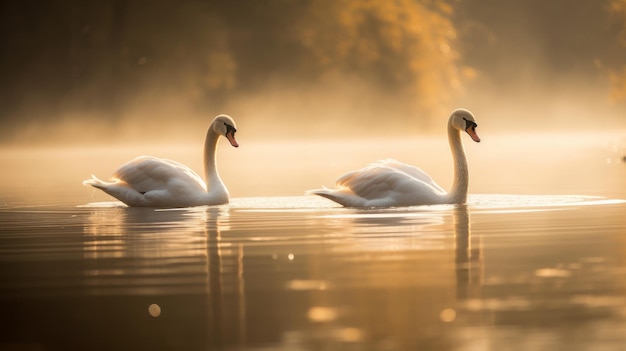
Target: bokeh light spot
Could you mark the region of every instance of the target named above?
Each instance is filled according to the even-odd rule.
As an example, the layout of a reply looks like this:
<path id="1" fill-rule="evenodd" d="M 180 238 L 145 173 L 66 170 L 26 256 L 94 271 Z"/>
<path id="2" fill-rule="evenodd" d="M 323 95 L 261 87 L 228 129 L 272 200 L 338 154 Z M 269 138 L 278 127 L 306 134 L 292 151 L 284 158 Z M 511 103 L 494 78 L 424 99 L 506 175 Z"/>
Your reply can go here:
<path id="1" fill-rule="evenodd" d="M 453 322 L 456 318 L 456 312 L 455 310 L 451 308 L 448 308 L 441 311 L 440 316 L 441 321 L 448 323 Z"/>
<path id="2" fill-rule="evenodd" d="M 157 304 L 151 304 L 148 308 L 148 310 L 149 314 L 153 317 L 159 317 L 161 313 L 161 307 Z"/>

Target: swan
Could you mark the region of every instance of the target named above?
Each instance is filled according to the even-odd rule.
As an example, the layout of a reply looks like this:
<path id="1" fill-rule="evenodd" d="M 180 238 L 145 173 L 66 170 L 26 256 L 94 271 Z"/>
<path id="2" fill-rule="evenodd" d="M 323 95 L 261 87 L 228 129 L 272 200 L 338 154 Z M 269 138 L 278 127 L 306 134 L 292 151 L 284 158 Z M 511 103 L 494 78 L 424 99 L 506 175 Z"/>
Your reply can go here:
<path id="1" fill-rule="evenodd" d="M 236 126 L 234 120 L 228 115 L 218 115 L 212 122 L 207 131 L 204 149 L 204 168 L 207 185 L 198 174 L 188 167 L 175 161 L 148 156 L 140 156 L 121 166 L 113 175 L 111 181 L 104 181 L 99 179 L 94 175 L 89 179 L 83 181 L 83 185 L 89 185 L 99 189 L 116 198 L 129 206 L 144 207 L 184 207 L 225 204 L 229 202 L 229 194 L 218 173 L 216 165 L 216 151 L 219 138 L 224 135 L 233 147 L 239 146 L 235 138 Z"/>
<path id="2" fill-rule="evenodd" d="M 391 207 L 442 204 L 461 204 L 466 202 L 468 186 L 468 165 L 461 137 L 461 131 L 465 131 L 476 143 L 481 141 L 476 132 L 477 124 L 472 113 L 465 109 L 455 109 L 448 119 L 448 138 L 454 162 L 454 178 L 451 190 L 447 192 L 433 181 L 428 174 L 416 167 L 390 159 L 377 161 L 359 170 L 348 172 L 338 179 L 336 183 L 337 189 L 330 189 L 326 188 L 307 191 L 307 194 L 318 195 L 329 199 L 347 207 Z"/>

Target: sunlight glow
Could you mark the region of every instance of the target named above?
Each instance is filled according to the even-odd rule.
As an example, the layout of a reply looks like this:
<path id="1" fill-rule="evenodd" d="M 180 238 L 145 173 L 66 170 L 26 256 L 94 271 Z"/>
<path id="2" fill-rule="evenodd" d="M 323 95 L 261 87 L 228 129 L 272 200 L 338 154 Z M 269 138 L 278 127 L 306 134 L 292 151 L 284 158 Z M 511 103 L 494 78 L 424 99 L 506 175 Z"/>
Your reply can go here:
<path id="1" fill-rule="evenodd" d="M 321 291 L 329 289 L 331 285 L 329 282 L 321 280 L 292 280 L 287 283 L 287 288 L 291 290 L 319 290 Z"/>
<path id="2" fill-rule="evenodd" d="M 352 327 L 345 327 L 347 328 L 342 328 L 336 331 L 335 335 L 336 339 L 337 339 L 344 342 L 358 342 L 362 340 L 363 338 L 363 333 L 360 329 Z"/>
<path id="3" fill-rule="evenodd" d="M 535 271 L 535 276 L 545 278 L 565 278 L 570 277 L 572 273 L 568 270 L 553 268 L 542 268 L 544 269 L 539 269 Z"/>
<path id="4" fill-rule="evenodd" d="M 329 307 L 314 306 L 309 309 L 308 313 L 308 317 L 311 321 L 316 322 L 329 322 L 334 320 L 338 318 L 338 313 L 336 309 Z"/>

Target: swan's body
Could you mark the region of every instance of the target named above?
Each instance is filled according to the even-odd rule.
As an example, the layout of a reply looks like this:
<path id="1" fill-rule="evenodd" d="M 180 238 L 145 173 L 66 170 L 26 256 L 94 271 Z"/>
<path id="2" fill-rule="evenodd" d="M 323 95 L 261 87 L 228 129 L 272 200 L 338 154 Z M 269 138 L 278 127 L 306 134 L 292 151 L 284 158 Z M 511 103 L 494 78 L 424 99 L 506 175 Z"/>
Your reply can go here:
<path id="1" fill-rule="evenodd" d="M 229 116 L 219 115 L 213 121 L 208 129 L 205 142 L 204 155 L 204 163 L 206 182 L 196 173 L 188 167 L 175 161 L 147 156 L 140 156 L 121 166 L 113 175 L 111 181 L 103 181 L 92 175 L 92 179 L 84 180 L 83 185 L 90 185 L 103 191 L 130 206 L 151 207 L 183 207 L 224 204 L 229 202 L 229 194 L 217 171 L 215 157 L 218 139 L 224 135 L 234 147 L 239 147 L 234 135 L 236 131 L 235 123 Z"/>
<path id="2" fill-rule="evenodd" d="M 346 174 L 337 180 L 337 189 L 320 189 L 309 191 L 308 193 L 325 197 L 347 207 L 387 207 L 462 203 L 466 201 L 468 186 L 468 169 L 467 160 L 461 139 L 461 131 L 466 131 L 475 142 L 481 141 L 475 130 L 477 125 L 471 112 L 464 109 L 457 109 L 451 115 L 448 122 L 448 138 L 454 161 L 454 180 L 451 190 L 447 192 L 433 181 L 430 176 L 418 168 L 391 159 L 378 161 L 358 170 Z"/>

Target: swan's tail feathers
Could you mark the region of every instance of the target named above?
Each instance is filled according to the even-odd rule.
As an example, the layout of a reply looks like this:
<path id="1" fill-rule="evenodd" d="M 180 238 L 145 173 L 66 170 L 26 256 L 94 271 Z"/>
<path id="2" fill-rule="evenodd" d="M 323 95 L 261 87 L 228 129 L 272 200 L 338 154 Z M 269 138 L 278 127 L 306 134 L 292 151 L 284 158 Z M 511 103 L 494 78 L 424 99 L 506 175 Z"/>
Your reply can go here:
<path id="1" fill-rule="evenodd" d="M 308 190 L 304 193 L 307 195 L 316 195 L 324 197 L 329 199 L 335 201 L 335 199 L 333 199 L 333 195 L 332 192 L 334 191 L 325 187 L 321 189 Z"/>
<path id="2" fill-rule="evenodd" d="M 140 193 L 131 187 L 126 183 L 120 179 L 114 178 L 109 182 L 101 180 L 94 175 L 92 177 L 82 182 L 84 186 L 92 186 L 123 202 L 124 203 L 129 206 L 150 206 L 145 203 L 144 193 Z"/>
<path id="3" fill-rule="evenodd" d="M 92 174 L 90 179 L 85 180 L 81 183 L 85 186 L 92 186 L 99 189 L 104 189 L 108 186 L 112 184 L 111 183 L 103 181 Z"/>
<path id="4" fill-rule="evenodd" d="M 325 193 L 331 191 L 333 191 L 324 186 L 323 185 L 321 189 L 306 190 L 305 193 L 305 195 L 320 195 L 321 197 L 321 193 Z"/>
<path id="5" fill-rule="evenodd" d="M 333 197 L 336 192 L 337 194 L 337 189 L 330 189 L 324 186 L 321 187 L 323 188 L 310 190 L 305 191 L 305 195 L 316 195 L 324 197 L 337 202 Z"/>
<path id="6" fill-rule="evenodd" d="M 364 206 L 363 199 L 351 193 L 339 190 L 325 188 L 319 189 L 309 190 L 304 193 L 310 195 L 317 195 L 323 197 L 340 204 L 346 207 L 360 207 Z"/>

